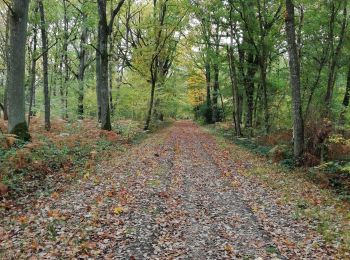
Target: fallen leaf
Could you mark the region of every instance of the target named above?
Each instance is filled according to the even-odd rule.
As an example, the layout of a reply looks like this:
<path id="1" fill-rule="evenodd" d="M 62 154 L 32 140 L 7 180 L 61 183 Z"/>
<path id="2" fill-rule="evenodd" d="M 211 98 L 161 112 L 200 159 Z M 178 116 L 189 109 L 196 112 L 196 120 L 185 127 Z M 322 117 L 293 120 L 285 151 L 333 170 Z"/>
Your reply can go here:
<path id="1" fill-rule="evenodd" d="M 120 206 L 114 208 L 114 212 L 117 216 L 118 215 L 124 212 L 124 209 Z"/>

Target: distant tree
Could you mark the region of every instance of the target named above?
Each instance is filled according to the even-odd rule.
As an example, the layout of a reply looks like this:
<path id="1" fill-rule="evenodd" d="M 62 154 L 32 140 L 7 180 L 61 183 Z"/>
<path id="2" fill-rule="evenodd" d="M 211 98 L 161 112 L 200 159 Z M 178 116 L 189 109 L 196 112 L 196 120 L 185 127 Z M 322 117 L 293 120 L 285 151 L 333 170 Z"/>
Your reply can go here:
<path id="1" fill-rule="evenodd" d="M 50 93 L 49 91 L 48 70 L 48 48 L 47 31 L 46 26 L 45 13 L 44 6 L 42 0 L 38 0 L 38 6 L 40 15 L 41 35 L 42 44 L 43 72 L 43 78 L 44 76 L 43 83 L 44 97 L 45 119 L 45 128 L 48 132 L 51 128 L 51 124 L 50 119 L 51 115 Z"/>

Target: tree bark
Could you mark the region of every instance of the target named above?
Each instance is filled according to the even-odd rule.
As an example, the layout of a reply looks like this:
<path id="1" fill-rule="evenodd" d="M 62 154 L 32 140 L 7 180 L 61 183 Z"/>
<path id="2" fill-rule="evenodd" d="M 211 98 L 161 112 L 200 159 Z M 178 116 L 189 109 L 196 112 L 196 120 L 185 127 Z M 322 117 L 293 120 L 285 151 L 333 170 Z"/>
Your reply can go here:
<path id="1" fill-rule="evenodd" d="M 45 118 L 45 128 L 48 132 L 49 131 L 51 127 L 50 116 L 50 95 L 49 91 L 48 74 L 48 56 L 47 37 L 46 24 L 44 7 L 43 4 L 42 0 L 38 0 L 39 14 L 40 12 L 41 27 L 42 49 L 43 57 L 42 55 L 43 61 L 43 84 L 44 96 Z"/>
<path id="2" fill-rule="evenodd" d="M 157 1 L 155 0 L 153 2 L 153 18 L 155 23 L 154 26 L 155 43 L 151 61 L 150 65 L 151 85 L 151 94 L 148 112 L 145 125 L 143 130 L 148 130 L 150 126 L 153 111 L 154 103 L 155 90 L 159 79 L 159 70 L 161 70 L 159 55 L 160 55 L 159 47 L 161 43 L 162 29 L 163 24 L 164 26 L 165 17 L 167 9 L 167 5 L 166 1 L 160 4 L 159 11 L 159 17 L 158 14 L 157 5 Z"/>
<path id="3" fill-rule="evenodd" d="M 240 103 L 239 97 L 239 93 L 237 75 L 235 62 L 234 58 L 233 47 L 233 31 L 231 17 L 232 10 L 230 10 L 230 21 L 231 25 L 230 40 L 230 45 L 227 49 L 228 53 L 228 60 L 230 72 L 231 87 L 232 91 L 233 107 L 234 107 L 233 112 L 233 117 L 235 132 L 236 136 L 240 136 L 242 135 L 241 131 L 240 122 L 241 122 L 239 109 L 240 111 L 239 101 Z"/>
<path id="4" fill-rule="evenodd" d="M 110 114 L 109 94 L 108 81 L 108 65 L 109 61 L 108 52 L 108 36 L 111 34 L 114 20 L 125 0 L 120 0 L 117 6 L 113 11 L 111 15 L 111 19 L 107 25 L 107 13 L 106 15 L 107 1 L 105 0 L 97 0 L 98 10 L 98 14 L 99 18 L 98 27 L 98 47 L 96 53 L 97 94 L 99 109 L 100 116 L 101 120 L 101 129 L 110 131 L 112 129 L 111 125 Z"/>
<path id="5" fill-rule="evenodd" d="M 218 101 L 219 93 L 219 66 L 216 60 L 213 66 L 214 76 L 213 92 L 212 103 L 212 122 L 214 123 L 219 121 Z M 214 58 L 217 59 L 218 57 Z"/>
<path id="6" fill-rule="evenodd" d="M 264 102 L 264 115 L 265 131 L 267 135 L 270 131 L 270 117 L 268 103 L 267 83 L 266 77 L 267 77 L 266 59 L 265 55 L 262 55 L 262 59 L 260 62 L 260 63 L 261 83 L 263 92 Z"/>
<path id="7" fill-rule="evenodd" d="M 347 76 L 347 80 L 346 89 L 345 91 L 343 100 L 342 104 L 343 106 L 342 110 L 340 114 L 339 123 L 342 126 L 346 125 L 345 124 L 345 115 L 348 109 L 350 101 L 350 62 L 349 64 Z"/>
<path id="8" fill-rule="evenodd" d="M 20 138 L 27 141 L 31 138 L 28 131 L 28 127 L 25 118 L 25 98 L 24 91 L 25 65 L 25 61 L 27 25 L 29 4 L 29 0 L 13 0 L 11 13 L 9 19 L 10 28 L 9 29 L 10 33 L 9 50 L 9 58 L 8 74 L 9 78 L 8 85 L 8 101 L 9 116 L 8 129 L 9 133 L 17 135 Z"/>
<path id="9" fill-rule="evenodd" d="M 327 86 L 327 90 L 325 98 L 326 110 L 326 114 L 328 114 L 330 110 L 331 102 L 332 100 L 334 87 L 336 79 L 336 70 L 339 58 L 339 56 L 341 53 L 342 48 L 345 35 L 347 20 L 347 1 L 344 1 L 343 15 L 343 19 L 339 36 L 339 40 L 334 53 L 333 54 L 331 58 L 331 61 L 329 65 L 329 69 Z"/>
<path id="10" fill-rule="evenodd" d="M 215 55 L 213 67 L 214 73 L 213 95 L 213 100 L 212 104 L 213 110 L 213 121 L 214 123 L 220 121 L 220 114 L 218 106 L 218 101 L 220 89 L 219 82 L 219 76 L 220 68 L 219 70 L 220 56 L 220 38 L 221 40 L 220 33 L 220 21 L 217 19 L 215 19 L 215 24 L 216 28 L 215 33 Z"/>
<path id="11" fill-rule="evenodd" d="M 79 61 L 78 82 L 79 87 L 78 100 L 78 115 L 79 119 L 83 119 L 84 117 L 84 92 L 85 84 L 84 80 L 85 74 L 86 64 L 86 49 L 85 45 L 87 40 L 87 34 L 86 19 L 86 15 L 82 14 L 83 18 L 82 16 L 83 21 L 82 22 L 83 26 L 80 38 L 79 57 Z"/>
<path id="12" fill-rule="evenodd" d="M 212 111 L 211 92 L 211 68 L 210 64 L 209 57 L 206 57 L 205 71 L 206 81 L 206 101 L 207 105 L 206 112 L 206 119 L 207 123 L 212 123 Z M 207 56 L 209 55 L 208 53 Z"/>
<path id="13" fill-rule="evenodd" d="M 31 116 L 32 117 L 34 115 L 32 109 L 34 101 L 35 95 L 35 91 L 36 71 L 36 66 L 37 58 L 35 57 L 37 49 L 37 30 L 36 25 L 34 25 L 33 34 L 33 44 L 32 55 L 31 64 L 31 68 L 30 91 L 29 107 L 28 112 L 28 126 L 29 128 Z"/>
<path id="14" fill-rule="evenodd" d="M 290 75 L 290 81 L 292 90 L 293 112 L 293 125 L 294 147 L 294 158 L 298 166 L 302 163 L 302 159 L 304 148 L 304 130 L 302 114 L 301 96 L 300 91 L 301 86 L 300 81 L 300 66 L 298 58 L 298 52 L 295 37 L 294 5 L 292 0 L 286 0 L 286 13 L 285 20 L 287 39 L 289 59 Z"/>
<path id="15" fill-rule="evenodd" d="M 350 64 L 349 64 L 347 76 L 347 81 L 346 90 L 344 96 L 343 102 L 343 106 L 347 107 L 349 106 L 350 96 Z"/>
<path id="16" fill-rule="evenodd" d="M 152 79 L 151 84 L 151 89 L 150 102 L 148 111 L 145 125 L 144 130 L 148 130 L 150 126 L 150 124 L 152 117 L 152 112 L 154 103 L 154 99 L 156 84 L 156 80 Z"/>
<path id="17" fill-rule="evenodd" d="M 62 111 L 61 115 L 62 119 L 68 119 L 68 85 L 69 77 L 68 56 L 68 44 L 69 36 L 68 32 L 69 28 L 69 24 L 67 12 L 67 1 L 63 0 L 64 14 L 64 25 L 63 46 L 63 50 L 62 57 L 64 72 L 61 76 L 62 78 L 63 76 L 63 83 L 61 87 L 60 86 L 61 103 L 61 107 Z"/>
<path id="18" fill-rule="evenodd" d="M 6 54 L 5 52 L 6 63 L 6 67 L 9 68 L 9 59 L 10 61 L 9 54 L 10 51 L 9 46 L 9 40 L 10 34 L 9 36 L 10 24 L 10 10 L 8 10 L 7 13 L 6 23 L 5 36 L 5 40 L 6 40 L 5 44 L 5 48 Z M 8 94 L 7 96 L 8 90 L 9 78 L 9 74 L 7 71 L 6 76 L 6 80 L 4 92 L 4 101 L 3 108 L 4 106 L 3 113 L 4 120 L 8 120 Z"/>
<path id="19" fill-rule="evenodd" d="M 246 124 L 246 128 L 250 128 L 253 126 L 253 122 L 254 102 L 254 95 L 255 89 L 254 78 L 257 71 L 257 64 L 256 59 L 252 53 L 249 53 L 247 59 L 247 63 L 248 69 L 247 67 L 247 72 L 245 75 L 245 87 L 247 99 L 247 107 Z"/>
<path id="20" fill-rule="evenodd" d="M 102 103 L 101 98 L 102 94 L 101 96 L 101 59 L 100 51 L 101 47 L 100 48 L 100 43 L 99 39 L 101 38 L 100 33 L 101 33 L 99 29 L 98 30 L 98 36 L 96 52 L 96 88 L 97 106 L 97 112 L 98 122 L 101 122 L 101 103 Z"/>
<path id="21" fill-rule="evenodd" d="M 98 0 L 98 6 L 99 22 L 98 26 L 99 34 L 99 60 L 100 58 L 99 71 L 100 75 L 99 76 L 100 99 L 101 119 L 101 129 L 111 131 L 110 112 L 109 102 L 108 79 L 108 30 L 106 10 L 106 0 Z"/>

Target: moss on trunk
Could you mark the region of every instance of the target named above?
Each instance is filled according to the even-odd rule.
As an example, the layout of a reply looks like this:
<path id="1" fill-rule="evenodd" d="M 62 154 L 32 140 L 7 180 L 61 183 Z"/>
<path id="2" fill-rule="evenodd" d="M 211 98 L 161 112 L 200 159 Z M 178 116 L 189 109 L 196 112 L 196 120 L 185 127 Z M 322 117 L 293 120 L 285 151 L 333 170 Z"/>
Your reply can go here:
<path id="1" fill-rule="evenodd" d="M 15 135 L 20 139 L 26 141 L 30 141 L 31 139 L 31 137 L 28 130 L 28 126 L 27 126 L 26 122 L 23 122 L 18 124 L 11 130 L 10 134 L 14 134 Z"/>

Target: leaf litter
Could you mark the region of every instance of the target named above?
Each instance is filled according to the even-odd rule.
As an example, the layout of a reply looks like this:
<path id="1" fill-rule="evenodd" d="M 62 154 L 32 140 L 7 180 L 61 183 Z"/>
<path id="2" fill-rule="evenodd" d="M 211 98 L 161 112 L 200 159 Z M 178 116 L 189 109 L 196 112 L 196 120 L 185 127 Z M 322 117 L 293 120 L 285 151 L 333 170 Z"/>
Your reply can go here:
<path id="1" fill-rule="evenodd" d="M 335 258 L 335 248 L 325 242 L 308 221 L 293 218 L 293 209 L 291 205 L 281 203 L 278 193 L 255 179 L 241 174 L 227 151 L 220 148 L 213 136 L 204 132 L 192 122 L 182 121 L 153 135 L 140 144 L 121 155 L 96 166 L 96 172 L 89 175 L 60 192 L 54 192 L 48 196 L 44 193 L 35 201 L 22 199 L 21 206 L 13 210 L 0 212 L 0 256 L 5 259 L 24 258 L 71 258 L 88 259 L 95 258 L 118 259 L 173 259 L 177 258 L 198 259 L 301 259 L 330 259 Z"/>

